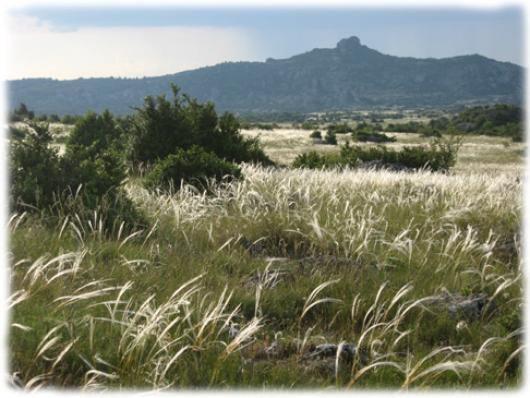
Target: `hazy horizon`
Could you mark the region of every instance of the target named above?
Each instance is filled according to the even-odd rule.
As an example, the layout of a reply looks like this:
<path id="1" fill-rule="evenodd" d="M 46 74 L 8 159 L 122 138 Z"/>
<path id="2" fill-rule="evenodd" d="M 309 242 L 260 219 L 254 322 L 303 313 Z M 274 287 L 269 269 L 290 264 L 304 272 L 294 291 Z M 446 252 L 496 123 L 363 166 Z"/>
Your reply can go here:
<path id="1" fill-rule="evenodd" d="M 402 57 L 427 58 L 444 58 L 464 55 L 477 54 L 500 61 L 525 66 L 523 50 L 523 18 L 521 8 L 511 7 L 489 10 L 439 8 L 371 9 L 367 8 L 275 9 L 239 9 L 145 8 L 71 8 L 33 7 L 10 13 L 8 18 L 10 53 L 7 69 L 7 80 L 30 78 L 49 78 L 61 80 L 110 77 L 121 78 L 138 78 L 167 75 L 230 61 L 264 61 L 268 58 L 285 58 L 317 48 L 333 48 L 340 39 L 357 35 L 363 44 L 382 53 Z"/>

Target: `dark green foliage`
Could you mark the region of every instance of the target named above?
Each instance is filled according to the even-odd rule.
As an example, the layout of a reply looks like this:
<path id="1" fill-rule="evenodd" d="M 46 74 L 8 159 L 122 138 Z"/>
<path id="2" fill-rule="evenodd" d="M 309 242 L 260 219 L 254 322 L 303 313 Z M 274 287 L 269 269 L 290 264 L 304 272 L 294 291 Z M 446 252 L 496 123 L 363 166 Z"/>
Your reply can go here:
<path id="1" fill-rule="evenodd" d="M 391 136 L 387 136 L 385 133 L 357 131 L 359 132 L 352 133 L 352 137 L 356 140 L 360 142 L 374 142 L 378 143 L 389 142 L 395 142 L 396 138 Z"/>
<path id="2" fill-rule="evenodd" d="M 120 185 L 125 177 L 125 165 L 119 151 L 118 132 L 112 115 L 107 112 L 102 115 L 88 114 L 78 122 L 67 142 L 64 156 L 59 157 L 56 150 L 50 146 L 52 139 L 46 123 L 30 123 L 31 129 L 17 131 L 17 137 L 11 141 L 11 156 L 10 163 L 11 173 L 10 196 L 12 208 L 21 209 L 29 205 L 42 211 L 50 211 L 55 214 L 59 208 L 78 212 L 82 211 L 90 211 L 101 207 L 101 202 L 112 203 L 112 208 L 105 206 L 110 221 L 123 211 L 130 215 L 130 222 L 136 217 L 132 204 L 121 194 Z M 83 203 L 80 209 L 78 205 L 79 199 Z"/>
<path id="3" fill-rule="evenodd" d="M 205 132 L 203 140 L 199 141 L 198 145 L 203 146 L 204 148 L 213 152 L 219 157 L 237 163 L 243 162 L 256 163 L 260 163 L 267 166 L 274 164 L 261 149 L 258 138 L 244 138 L 240 132 L 241 128 L 238 120 L 233 114 L 226 112 L 219 118 L 218 128 L 214 128 L 211 133 Z"/>
<path id="4" fill-rule="evenodd" d="M 145 178 L 145 184 L 147 188 L 152 189 L 158 188 L 165 190 L 179 189 L 182 182 L 192 185 L 200 189 L 204 189 L 207 185 L 210 179 L 214 179 L 218 181 L 225 179 L 230 180 L 241 177 L 241 171 L 238 166 L 219 158 L 214 154 L 198 146 L 194 146 L 187 150 L 180 149 L 174 154 L 169 155 L 164 159 L 157 162 Z"/>
<path id="5" fill-rule="evenodd" d="M 522 123 L 523 117 L 522 108 L 513 105 L 503 104 L 497 104 L 493 106 L 478 106 L 467 109 L 457 115 L 452 121 L 455 126 L 461 131 L 466 132 L 483 132 L 486 134 L 497 127 L 504 126 L 513 123 Z"/>
<path id="6" fill-rule="evenodd" d="M 59 158 L 56 150 L 50 147 L 52 137 L 48 129 L 48 125 L 44 123 L 30 123 L 30 129 L 24 130 L 17 129 L 17 139 L 11 140 L 10 151 L 10 168 L 11 174 L 10 191 L 11 206 L 17 208 L 27 205 L 39 207 L 47 207 L 51 205 L 61 181 L 61 172 Z"/>
<path id="7" fill-rule="evenodd" d="M 94 113 L 88 113 L 77 121 L 75 126 L 66 143 L 66 150 L 61 162 L 65 187 L 70 187 L 75 189 L 82 183 L 83 190 L 89 204 L 95 204 L 99 197 L 117 188 L 126 177 L 125 163 L 120 151 L 122 147 L 120 139 L 121 135 L 113 116 L 106 110 L 101 116 Z"/>
<path id="8" fill-rule="evenodd" d="M 403 147 L 400 151 L 390 150 L 382 146 L 364 148 L 359 146 L 351 146 L 347 144 L 341 147 L 340 154 L 319 154 L 315 152 L 311 152 L 299 155 L 293 163 L 293 167 L 317 169 L 324 168 L 330 168 L 355 167 L 359 161 L 364 162 L 378 161 L 381 166 L 397 166 L 412 170 L 421 169 L 425 169 L 433 171 L 448 171 L 456 162 L 456 157 L 460 144 L 459 139 L 446 141 L 436 140 L 428 146 L 417 146 Z"/>
<path id="9" fill-rule="evenodd" d="M 70 134 L 66 143 L 69 152 L 75 152 L 80 150 L 84 150 L 93 155 L 103 152 L 113 146 L 120 144 L 121 133 L 113 117 L 107 109 L 100 115 L 93 112 L 88 113 L 77 121 L 74 128 Z"/>
<path id="10" fill-rule="evenodd" d="M 150 164 L 175 153 L 180 149 L 188 149 L 195 145 L 200 146 L 226 160 L 237 162 L 258 162 L 268 164 L 272 163 L 258 145 L 257 140 L 247 140 L 240 133 L 240 125 L 238 119 L 230 113 L 225 113 L 219 118 L 212 103 L 201 104 L 188 96 L 180 94 L 177 86 L 173 86 L 173 100 L 169 101 L 163 96 L 145 98 L 143 108 L 138 108 L 131 122 L 131 140 L 129 148 L 129 158 L 134 164 L 143 163 Z"/>
<path id="11" fill-rule="evenodd" d="M 95 204 L 100 196 L 106 194 L 113 195 L 112 192 L 117 189 L 126 176 L 125 165 L 120 155 L 116 150 L 110 149 L 95 153 L 91 152 L 90 148 L 80 148 L 76 151 L 68 150 L 61 159 L 61 166 L 64 186 L 75 190 L 80 184 L 86 197 L 87 204 Z"/>
<path id="12" fill-rule="evenodd" d="M 347 134 L 354 131 L 353 128 L 345 123 L 340 123 L 342 124 L 332 124 L 328 126 L 328 132 L 332 132 L 335 134 Z"/>
<path id="13" fill-rule="evenodd" d="M 276 123 L 254 123 L 246 121 L 240 121 L 240 125 L 241 129 L 249 129 L 268 130 L 270 131 L 281 127 Z"/>
<path id="14" fill-rule="evenodd" d="M 301 129 L 306 130 L 314 130 L 318 128 L 318 124 L 312 121 L 304 121 L 300 126 Z"/>
<path id="15" fill-rule="evenodd" d="M 514 142 L 522 142 L 524 133 L 522 108 L 513 105 L 505 104 L 497 104 L 493 106 L 478 106 L 467 109 L 461 112 L 454 118 L 450 122 L 446 128 L 456 131 L 463 134 L 479 134 L 511 137 Z M 435 123 L 440 123 L 439 119 L 432 122 Z"/>
<path id="16" fill-rule="evenodd" d="M 420 130 L 426 126 L 423 123 L 411 121 L 410 122 L 404 123 L 389 123 L 385 129 L 384 130 L 388 132 L 395 132 L 412 133 L 416 133 L 420 132 Z"/>
<path id="17" fill-rule="evenodd" d="M 19 117 L 19 120 L 29 119 L 30 120 L 34 119 L 35 115 L 34 111 L 30 111 L 27 107 L 25 103 L 20 103 L 18 107 L 14 110 L 13 114 Z"/>
<path id="18" fill-rule="evenodd" d="M 322 139 L 322 136 L 321 131 L 317 130 L 313 131 L 310 135 L 310 138 L 317 139 Z"/>
<path id="19" fill-rule="evenodd" d="M 297 168 L 320 169 L 340 168 L 346 165 L 345 159 L 341 155 L 335 154 L 320 154 L 314 150 L 309 152 L 300 154 L 295 159 L 292 164 L 292 167 Z M 350 166 L 354 164 L 354 162 Z"/>
<path id="20" fill-rule="evenodd" d="M 329 145 L 337 145 L 337 140 L 335 132 L 332 130 L 328 130 L 326 134 L 324 142 Z"/>

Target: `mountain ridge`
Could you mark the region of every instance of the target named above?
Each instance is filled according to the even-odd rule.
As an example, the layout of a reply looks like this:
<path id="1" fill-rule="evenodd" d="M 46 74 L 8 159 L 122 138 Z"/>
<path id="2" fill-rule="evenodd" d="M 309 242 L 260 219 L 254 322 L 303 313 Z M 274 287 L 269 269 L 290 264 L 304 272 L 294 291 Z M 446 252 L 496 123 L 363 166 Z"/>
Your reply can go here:
<path id="1" fill-rule="evenodd" d="M 108 109 L 117 114 L 131 113 L 133 107 L 141 105 L 144 96 L 170 92 L 170 83 L 175 83 L 185 92 L 202 101 L 213 101 L 220 110 L 239 112 L 298 111 L 307 112 L 373 106 L 437 106 L 481 102 L 494 102 L 523 103 L 523 68 L 513 63 L 498 61 L 479 54 L 463 55 L 445 58 L 418 58 L 387 55 L 363 45 L 358 37 L 354 36 L 339 41 L 335 48 L 316 48 L 307 52 L 280 59 L 268 58 L 265 62 L 235 61 L 160 76 L 137 78 L 82 78 L 70 80 L 58 80 L 46 78 L 24 79 L 8 81 L 8 101 L 10 110 L 23 102 L 37 113 L 73 114 Z"/>

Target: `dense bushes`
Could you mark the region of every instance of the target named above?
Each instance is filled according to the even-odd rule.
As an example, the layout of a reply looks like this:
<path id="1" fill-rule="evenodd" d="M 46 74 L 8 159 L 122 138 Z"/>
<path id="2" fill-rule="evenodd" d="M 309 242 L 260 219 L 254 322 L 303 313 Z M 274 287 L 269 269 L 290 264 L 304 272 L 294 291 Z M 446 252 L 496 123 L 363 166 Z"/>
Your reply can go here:
<path id="1" fill-rule="evenodd" d="M 107 195 L 111 201 L 118 192 L 119 187 L 126 175 L 124 162 L 119 152 L 118 134 L 113 117 L 108 112 L 100 116 L 89 113 L 78 122 L 66 143 L 64 156 L 60 157 L 51 144 L 52 140 L 48 124 L 33 122 L 26 130 L 18 129 L 16 138 L 11 140 L 10 156 L 11 168 L 11 206 L 17 208 L 33 206 L 43 210 L 51 207 L 65 193 L 76 192 L 80 185 L 85 207 L 94 208 L 102 196 Z"/>
<path id="2" fill-rule="evenodd" d="M 402 123 L 389 123 L 384 130 L 384 131 L 389 132 L 393 132 L 414 133 L 418 133 L 424 126 L 424 124 L 419 122 L 411 121 L 410 122 Z"/>
<path id="3" fill-rule="evenodd" d="M 114 117 L 107 110 L 102 114 L 88 113 L 77 122 L 66 143 L 65 155 L 61 158 L 64 187 L 76 187 L 82 183 L 88 204 L 95 204 L 100 196 L 116 189 L 126 177 L 126 169 L 124 159 L 121 152 L 123 148 L 120 131 Z"/>
<path id="4" fill-rule="evenodd" d="M 473 134 L 490 135 L 510 137 L 514 142 L 522 142 L 524 133 L 523 122 L 524 117 L 522 108 L 513 105 L 505 104 L 497 104 L 493 105 L 477 106 L 468 108 L 460 112 L 452 118 L 444 117 L 435 118 L 426 123 L 412 121 L 404 123 L 389 123 L 384 130 L 390 132 L 395 132 L 418 133 L 428 137 L 439 137 L 443 134 Z"/>
<path id="5" fill-rule="evenodd" d="M 337 145 L 337 140 L 335 132 L 332 130 L 328 130 L 325 137 L 324 142 L 329 145 Z"/>
<path id="6" fill-rule="evenodd" d="M 246 121 L 240 121 L 240 125 L 241 129 L 245 129 L 249 130 L 254 129 L 272 131 L 272 130 L 280 128 L 280 126 L 276 123 L 253 123 Z"/>
<path id="7" fill-rule="evenodd" d="M 353 128 L 346 124 L 347 123 L 342 123 L 340 124 L 330 124 L 328 127 L 328 133 L 331 132 L 335 134 L 347 134 L 353 132 Z"/>
<path id="8" fill-rule="evenodd" d="M 310 134 L 310 138 L 318 140 L 320 140 L 322 139 L 322 135 L 321 131 L 317 130 L 315 130 Z"/>
<path id="9" fill-rule="evenodd" d="M 387 135 L 383 133 L 373 132 L 368 132 L 361 131 L 352 133 L 352 138 L 357 141 L 362 142 L 373 142 L 377 143 L 390 142 L 395 142 L 396 138 L 391 136 L 387 136 Z"/>
<path id="10" fill-rule="evenodd" d="M 325 169 L 338 167 L 342 167 L 342 158 L 337 154 L 320 154 L 315 151 L 311 151 L 306 153 L 303 153 L 297 156 L 293 162 L 292 167 L 297 168 L 320 169 L 325 168 Z"/>
<path id="11" fill-rule="evenodd" d="M 241 177 L 241 171 L 238 166 L 222 159 L 198 146 L 194 146 L 187 150 L 181 149 L 177 150 L 175 154 L 170 155 L 156 163 L 145 179 L 145 183 L 146 187 L 152 189 L 159 188 L 170 191 L 175 188 L 178 189 L 182 182 L 192 185 L 200 189 L 206 188 L 209 180 L 214 179 L 218 181 L 225 179 L 229 180 Z"/>
<path id="12" fill-rule="evenodd" d="M 45 212 L 57 205 L 63 209 L 73 204 L 68 195 L 82 198 L 82 209 L 100 208 L 103 197 L 115 209 L 128 209 L 127 214 L 133 214 L 132 206 L 121 192 L 121 183 L 126 177 L 126 159 L 132 160 L 133 164 L 143 163 L 154 168 L 148 174 L 146 185 L 152 188 L 158 186 L 165 189 L 172 183 L 178 188 L 181 181 L 203 187 L 209 179 L 219 180 L 228 174 L 232 178 L 240 177 L 240 169 L 233 162 L 258 162 L 265 165 L 273 164 L 261 148 L 257 139 L 246 139 L 241 135 L 239 120 L 228 112 L 218 117 L 212 103 L 201 104 L 185 95 L 180 95 L 177 88 L 173 87 L 174 97 L 171 103 L 163 97 L 147 97 L 143 108 L 138 109 L 132 117 L 116 119 L 108 111 L 98 114 L 89 112 L 85 116 L 76 118 L 75 126 L 66 140 L 64 153 L 61 157 L 53 146 L 48 124 L 30 121 L 29 128 L 12 128 L 10 146 L 11 164 L 11 178 L 10 203 L 12 208 L 19 209 L 36 208 Z M 32 115 L 23 103 L 15 113 L 19 116 Z"/>
<path id="13" fill-rule="evenodd" d="M 17 135 L 10 141 L 10 169 L 11 173 L 10 194 L 10 206 L 12 210 L 25 211 L 32 209 L 53 216 L 75 215 L 92 219 L 96 211 L 105 228 L 117 222 L 125 222 L 124 228 L 128 229 L 144 222 L 144 218 L 122 191 L 121 184 L 126 175 L 125 165 L 119 150 L 120 146 L 116 124 L 112 116 L 107 112 L 100 116 L 90 113 L 80 118 L 66 143 L 65 154 L 60 157 L 53 145 L 48 123 L 31 122 L 27 129 L 17 129 Z"/>
<path id="14" fill-rule="evenodd" d="M 202 188 L 209 179 L 219 180 L 226 175 L 236 178 L 240 176 L 240 170 L 234 163 L 246 162 L 273 165 L 260 146 L 257 138 L 247 139 L 241 135 L 241 126 L 239 120 L 232 113 L 225 113 L 219 118 L 212 103 L 202 104 L 186 95 L 181 95 L 177 87 L 173 86 L 173 101 L 169 101 L 163 96 L 146 98 L 143 107 L 138 109 L 132 118 L 124 122 L 130 130 L 130 141 L 128 147 L 128 156 L 134 166 L 142 163 L 148 166 L 148 174 L 144 185 L 150 188 L 169 189 L 171 185 L 178 190 L 182 181 Z"/>
<path id="15" fill-rule="evenodd" d="M 52 138 L 47 124 L 37 123 L 31 123 L 31 129 L 16 129 L 17 135 L 10 141 L 10 169 L 11 173 L 10 190 L 11 207 L 17 208 L 25 204 L 37 207 L 48 207 L 54 202 L 54 195 L 61 184 L 62 169 L 57 151 L 50 146 Z"/>
<path id="16" fill-rule="evenodd" d="M 403 147 L 400 151 L 390 150 L 382 146 L 364 148 L 359 146 L 351 146 L 347 144 L 341 148 L 340 154 L 319 154 L 315 152 L 311 152 L 299 155 L 293 163 L 293 167 L 317 169 L 324 168 L 329 168 L 356 167 L 367 162 L 377 162 L 377 165 L 390 168 L 398 166 L 402 169 L 425 169 L 433 171 L 446 171 L 456 163 L 456 157 L 460 144 L 460 140 L 455 140 L 445 141 L 437 140 L 428 146 L 417 146 Z"/>
<path id="17" fill-rule="evenodd" d="M 195 145 L 199 146 L 225 160 L 236 162 L 256 162 L 268 164 L 272 163 L 259 146 L 257 140 L 247 140 L 240 133 L 240 123 L 234 115 L 226 113 L 218 117 L 213 104 L 209 103 L 202 104 L 186 95 L 180 94 L 177 86 L 172 86 L 173 92 L 173 101 L 168 101 L 164 96 L 152 97 L 146 97 L 143 108 L 138 108 L 131 121 L 130 141 L 128 154 L 131 161 L 135 164 L 141 163 L 152 164 L 176 152 L 180 149 L 188 149 Z"/>

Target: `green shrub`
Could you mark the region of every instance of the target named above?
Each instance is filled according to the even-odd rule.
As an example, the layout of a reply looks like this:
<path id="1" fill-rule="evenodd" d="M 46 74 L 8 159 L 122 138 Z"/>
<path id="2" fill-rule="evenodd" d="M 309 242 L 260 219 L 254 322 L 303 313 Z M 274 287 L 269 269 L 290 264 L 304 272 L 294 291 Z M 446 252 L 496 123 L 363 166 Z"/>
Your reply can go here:
<path id="1" fill-rule="evenodd" d="M 79 118 L 79 117 L 75 115 L 67 115 L 69 114 L 65 115 L 61 118 L 61 123 L 69 125 L 74 125 Z"/>
<path id="2" fill-rule="evenodd" d="M 126 176 L 126 169 L 124 157 L 121 152 L 123 148 L 120 131 L 114 118 L 110 112 L 106 111 L 100 115 L 90 112 L 78 119 L 73 130 L 67 140 L 65 153 L 61 160 L 61 165 L 64 189 L 68 187 L 75 190 L 78 186 L 82 185 L 87 205 L 95 206 L 100 196 L 107 195 L 112 196 Z"/>
<path id="3" fill-rule="evenodd" d="M 325 143 L 329 145 L 337 145 L 337 141 L 335 132 L 332 130 L 328 130 L 325 139 Z"/>
<path id="4" fill-rule="evenodd" d="M 362 142 L 374 142 L 378 143 L 389 142 L 396 142 L 396 137 L 388 136 L 384 133 L 372 132 L 359 131 L 352 133 L 352 138 L 357 141 Z"/>
<path id="5" fill-rule="evenodd" d="M 314 122 L 310 121 L 304 121 L 300 126 L 301 129 L 306 130 L 314 130 L 318 128 L 318 124 Z"/>
<path id="6" fill-rule="evenodd" d="M 209 103 L 202 104 L 186 95 L 180 94 L 177 86 L 172 86 L 173 94 L 173 100 L 169 101 L 163 96 L 145 98 L 143 107 L 136 109 L 136 113 L 130 121 L 130 140 L 128 150 L 129 159 L 136 165 L 140 163 L 152 164 L 182 149 L 186 150 L 196 145 L 214 153 L 219 157 L 229 161 L 240 162 L 256 162 L 268 164 L 272 162 L 258 145 L 258 141 L 244 138 L 241 134 L 241 127 L 238 119 L 233 114 L 225 113 L 219 118 L 213 104 Z"/>
<path id="7" fill-rule="evenodd" d="M 124 162 L 120 154 L 111 148 L 98 153 L 94 155 L 90 153 L 91 147 L 87 148 L 80 148 L 76 151 L 67 150 L 65 154 L 60 160 L 63 184 L 63 189 L 70 188 L 74 190 L 81 185 L 86 198 L 87 205 L 91 204 L 95 206 L 100 196 L 107 195 L 112 196 L 126 176 L 126 170 Z"/>
<path id="8" fill-rule="evenodd" d="M 187 150 L 180 149 L 174 154 L 168 156 L 164 159 L 157 162 L 145 178 L 145 186 L 149 189 L 155 189 L 157 188 L 168 191 L 179 188 L 182 182 L 192 185 L 200 189 L 205 189 L 210 179 L 214 179 L 218 181 L 225 179 L 229 180 L 241 177 L 241 171 L 239 167 L 222 159 L 198 146 L 194 146 Z"/>
<path id="9" fill-rule="evenodd" d="M 415 133 L 417 133 L 426 126 L 424 124 L 420 122 L 411 121 L 410 122 L 402 123 L 389 123 L 383 131 L 390 132 Z"/>
<path id="10" fill-rule="evenodd" d="M 343 123 L 339 124 L 330 124 L 328 127 L 328 133 L 331 132 L 335 134 L 346 134 L 352 132 L 353 132 L 353 128 L 346 124 L 346 123 Z"/>
<path id="11" fill-rule="evenodd" d="M 19 209 L 28 205 L 36 207 L 48 207 L 53 203 L 55 194 L 61 185 L 61 173 L 59 157 L 56 150 L 50 146 L 52 138 L 46 123 L 30 123 L 30 129 L 17 129 L 17 138 L 11 140 L 10 149 L 10 169 L 11 173 L 10 190 L 10 202 L 12 208 Z"/>
<path id="12" fill-rule="evenodd" d="M 310 138 L 317 139 L 322 139 L 322 136 L 321 131 L 317 130 L 313 131 L 310 135 Z"/>
<path id="13" fill-rule="evenodd" d="M 121 132 L 114 118 L 110 112 L 107 110 L 101 114 L 97 114 L 93 112 L 89 112 L 85 115 L 77 120 L 74 128 L 68 137 L 66 142 L 68 151 L 73 152 L 85 149 L 87 154 L 94 155 L 102 152 L 114 146 L 120 146 L 121 142 Z"/>
<path id="14" fill-rule="evenodd" d="M 291 165 L 296 168 L 310 168 L 314 169 L 338 167 L 356 167 L 359 161 L 364 162 L 377 161 L 383 166 L 401 166 L 412 170 L 421 169 L 425 169 L 433 171 L 446 171 L 456 163 L 456 158 L 458 150 L 460 146 L 460 139 L 453 139 L 444 141 L 440 140 L 436 140 L 428 146 L 417 146 L 403 147 L 400 151 L 390 150 L 382 146 L 364 148 L 359 146 L 351 146 L 347 144 L 341 147 L 340 154 L 319 154 L 314 151 L 299 155 Z"/>
<path id="15" fill-rule="evenodd" d="M 56 150 L 50 145 L 52 140 L 48 123 L 31 123 L 29 129 L 18 131 L 16 139 L 11 139 L 10 168 L 11 173 L 10 196 L 11 207 L 18 210 L 27 210 L 28 205 L 40 211 L 56 215 L 59 208 L 64 212 L 68 211 L 78 214 L 89 213 L 101 207 L 101 203 L 112 204 L 113 208 L 104 207 L 110 223 L 120 214 L 127 213 L 127 220 L 133 222 L 136 216 L 132 203 L 128 202 L 121 190 L 120 186 L 126 175 L 123 158 L 116 147 L 109 131 L 101 126 L 113 126 L 113 119 L 110 113 L 101 117 L 90 114 L 79 121 L 72 135 L 67 142 L 64 156 L 59 157 Z M 82 200 L 82 206 L 78 206 L 78 200 Z"/>
<path id="16" fill-rule="evenodd" d="M 320 169 L 327 169 L 339 167 L 343 167 L 343 163 L 340 155 L 336 154 L 320 154 L 315 151 L 311 151 L 306 153 L 300 154 L 297 156 L 293 162 L 292 167 L 297 168 Z"/>

